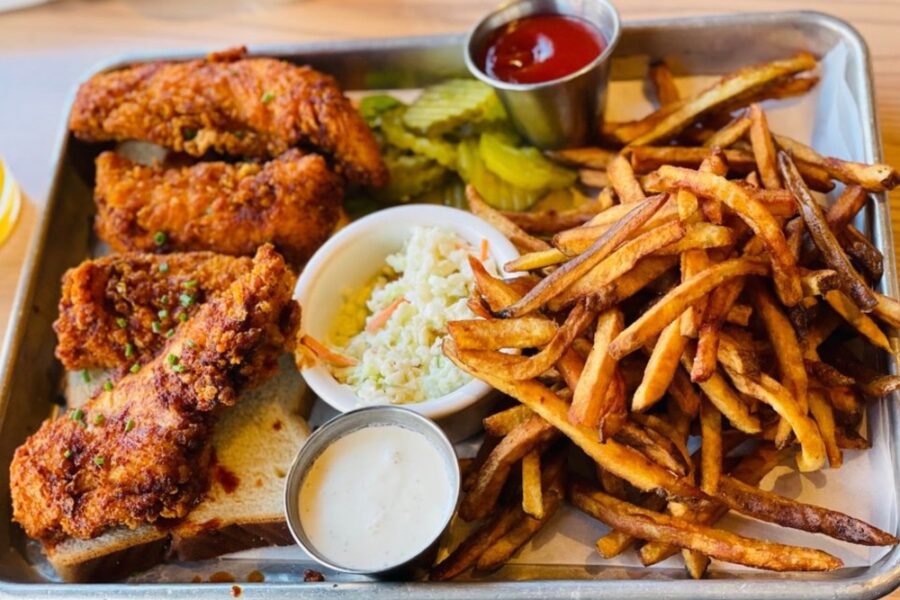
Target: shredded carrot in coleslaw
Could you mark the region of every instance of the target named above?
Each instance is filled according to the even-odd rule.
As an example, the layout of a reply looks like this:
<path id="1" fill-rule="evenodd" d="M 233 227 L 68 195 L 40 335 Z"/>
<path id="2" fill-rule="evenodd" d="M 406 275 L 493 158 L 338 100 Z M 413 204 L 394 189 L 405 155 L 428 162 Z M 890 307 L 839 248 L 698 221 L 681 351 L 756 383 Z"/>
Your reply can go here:
<path id="1" fill-rule="evenodd" d="M 367 325 L 366 330 L 371 333 L 378 330 L 384 326 L 398 307 L 404 303 L 409 302 L 402 296 L 396 299 L 389 305 L 379 313 L 372 318 Z"/>
<path id="2" fill-rule="evenodd" d="M 304 334 L 301 339 L 301 343 L 312 351 L 318 358 L 336 366 L 343 367 L 355 366 L 359 362 L 355 359 L 338 353 L 332 350 L 308 334 Z"/>

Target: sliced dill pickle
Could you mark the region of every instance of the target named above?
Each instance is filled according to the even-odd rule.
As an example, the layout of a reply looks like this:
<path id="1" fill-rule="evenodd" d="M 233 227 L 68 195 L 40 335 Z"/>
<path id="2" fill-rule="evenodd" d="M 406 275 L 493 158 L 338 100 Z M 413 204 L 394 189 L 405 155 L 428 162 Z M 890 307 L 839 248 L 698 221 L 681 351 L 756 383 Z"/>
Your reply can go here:
<path id="1" fill-rule="evenodd" d="M 388 185 L 376 192 L 376 197 L 383 202 L 400 203 L 408 202 L 415 197 L 442 184 L 447 173 L 446 169 L 435 161 L 421 155 L 392 153 L 388 153 L 383 157 L 390 174 L 390 181 Z"/>
<path id="2" fill-rule="evenodd" d="M 381 114 L 381 130 L 386 141 L 395 147 L 421 155 L 431 159 L 443 166 L 455 170 L 457 166 L 457 150 L 454 144 L 441 139 L 421 136 L 406 129 L 402 121 L 403 109 L 395 109 Z"/>
<path id="3" fill-rule="evenodd" d="M 401 101 L 394 97 L 386 94 L 372 94 L 361 99 L 358 109 L 360 113 L 370 126 L 373 127 L 377 125 L 380 116 L 384 113 L 404 105 Z"/>
<path id="4" fill-rule="evenodd" d="M 479 152 L 479 142 L 475 139 L 468 139 L 461 142 L 458 149 L 459 165 L 459 172 L 463 179 L 474 187 L 488 204 L 500 210 L 524 211 L 535 203 L 543 194 L 545 190 L 529 190 L 517 187 L 503 180 L 487 168 Z"/>
<path id="5" fill-rule="evenodd" d="M 433 135 L 444 133 L 468 121 L 487 116 L 497 118 L 497 109 L 494 103 L 499 104 L 492 89 L 482 82 L 472 79 L 451 79 L 424 89 L 420 97 L 410 105 L 403 117 L 403 123 L 409 128 L 419 133 Z"/>
<path id="6" fill-rule="evenodd" d="M 440 186 L 428 191 L 413 200 L 416 202 L 443 205 L 464 210 L 469 206 L 465 194 L 465 182 L 454 174 L 450 174 Z"/>
<path id="7" fill-rule="evenodd" d="M 480 136 L 479 149 L 485 164 L 489 170 L 508 183 L 520 188 L 534 191 L 565 188 L 574 184 L 577 175 L 574 171 L 553 163 L 547 159 L 534 147 L 517 147 L 510 143 L 509 137 L 493 132 L 485 132 Z"/>

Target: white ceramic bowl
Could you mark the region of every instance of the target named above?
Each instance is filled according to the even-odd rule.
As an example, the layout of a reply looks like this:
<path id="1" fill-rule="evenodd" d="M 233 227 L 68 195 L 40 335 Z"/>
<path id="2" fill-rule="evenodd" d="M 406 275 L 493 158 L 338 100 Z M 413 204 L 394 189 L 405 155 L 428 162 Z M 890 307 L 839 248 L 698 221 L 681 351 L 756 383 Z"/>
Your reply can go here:
<path id="1" fill-rule="evenodd" d="M 318 339 L 325 339 L 342 303 L 344 290 L 360 288 L 383 268 L 387 256 L 400 250 L 408 239 L 412 226 L 437 226 L 454 232 L 477 248 L 487 238 L 490 255 L 499 267 L 520 255 L 502 233 L 476 216 L 463 210 L 435 205 L 414 204 L 378 211 L 355 222 L 341 230 L 318 250 L 303 270 L 295 289 L 295 295 L 301 306 L 303 331 Z M 453 416 L 472 407 L 491 392 L 491 386 L 474 379 L 450 394 L 422 402 L 403 405 L 427 417 L 441 421 L 451 438 L 458 439 L 477 430 L 477 418 L 474 430 L 469 419 L 453 423 Z M 301 372 L 307 383 L 320 398 L 341 413 L 363 406 L 350 386 L 338 382 L 325 366 L 319 365 Z"/>

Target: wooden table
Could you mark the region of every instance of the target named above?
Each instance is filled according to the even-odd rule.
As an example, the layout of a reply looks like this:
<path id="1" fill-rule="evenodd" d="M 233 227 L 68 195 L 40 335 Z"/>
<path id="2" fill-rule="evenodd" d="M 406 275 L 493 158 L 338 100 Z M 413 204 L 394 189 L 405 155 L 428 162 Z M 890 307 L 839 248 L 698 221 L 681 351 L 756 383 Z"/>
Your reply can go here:
<path id="1" fill-rule="evenodd" d="M 198 0 L 63 0 L 30 9 L 0 15 L 0 149 L 31 198 L 13 239 L 0 250 L 0 332 L 4 332 L 28 240 L 49 184 L 52 149 L 68 90 L 93 63 L 126 51 L 151 51 L 167 48 L 215 48 L 238 44 L 294 43 L 313 40 L 431 34 L 462 31 L 497 2 L 490 0 Z M 842 17 L 860 30 L 870 46 L 875 72 L 879 117 L 887 162 L 900 164 L 900 0 L 740 0 L 724 4 L 715 0 L 683 0 L 673 5 L 652 0 L 615 0 L 624 19 L 636 19 L 736 11 L 820 10 Z M 900 224 L 900 191 L 891 195 L 895 228 Z M 889 597 L 900 600 L 900 591 Z"/>

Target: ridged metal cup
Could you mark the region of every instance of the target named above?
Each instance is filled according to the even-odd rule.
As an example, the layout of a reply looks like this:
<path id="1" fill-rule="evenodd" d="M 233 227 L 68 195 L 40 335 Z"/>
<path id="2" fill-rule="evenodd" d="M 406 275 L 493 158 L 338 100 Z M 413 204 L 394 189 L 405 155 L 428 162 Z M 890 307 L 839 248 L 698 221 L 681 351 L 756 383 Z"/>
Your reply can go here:
<path id="1" fill-rule="evenodd" d="M 460 493 L 461 478 L 458 461 L 453 445 L 439 426 L 433 421 L 409 409 L 395 406 L 373 406 L 348 412 L 333 418 L 310 435 L 294 460 L 287 477 L 285 486 L 284 507 L 288 527 L 297 544 L 321 565 L 332 570 L 387 579 L 407 577 L 418 569 L 429 567 L 435 558 L 440 540 L 449 527 L 456 509 Z M 437 450 L 444 460 L 452 497 L 448 499 L 448 512 L 442 529 L 436 532 L 430 543 L 415 555 L 396 564 L 377 569 L 359 569 L 340 564 L 320 552 L 308 537 L 303 527 L 300 515 L 299 496 L 304 479 L 316 460 L 328 446 L 345 436 L 362 428 L 395 425 L 422 435 Z M 365 497 L 360 497 L 359 502 L 366 502 Z"/>
<path id="2" fill-rule="evenodd" d="M 583 145 L 597 135 L 605 106 L 610 60 L 620 36 L 620 21 L 616 8 L 604 0 L 522 0 L 509 3 L 489 14 L 470 31 L 465 47 L 465 61 L 468 69 L 476 77 L 494 88 L 517 130 L 533 145 L 543 149 L 557 149 Z M 531 84 L 508 83 L 492 78 L 484 72 L 478 62 L 493 32 L 511 22 L 525 17 L 549 14 L 577 17 L 594 26 L 604 38 L 605 48 L 595 59 L 576 72 L 551 81 Z"/>

